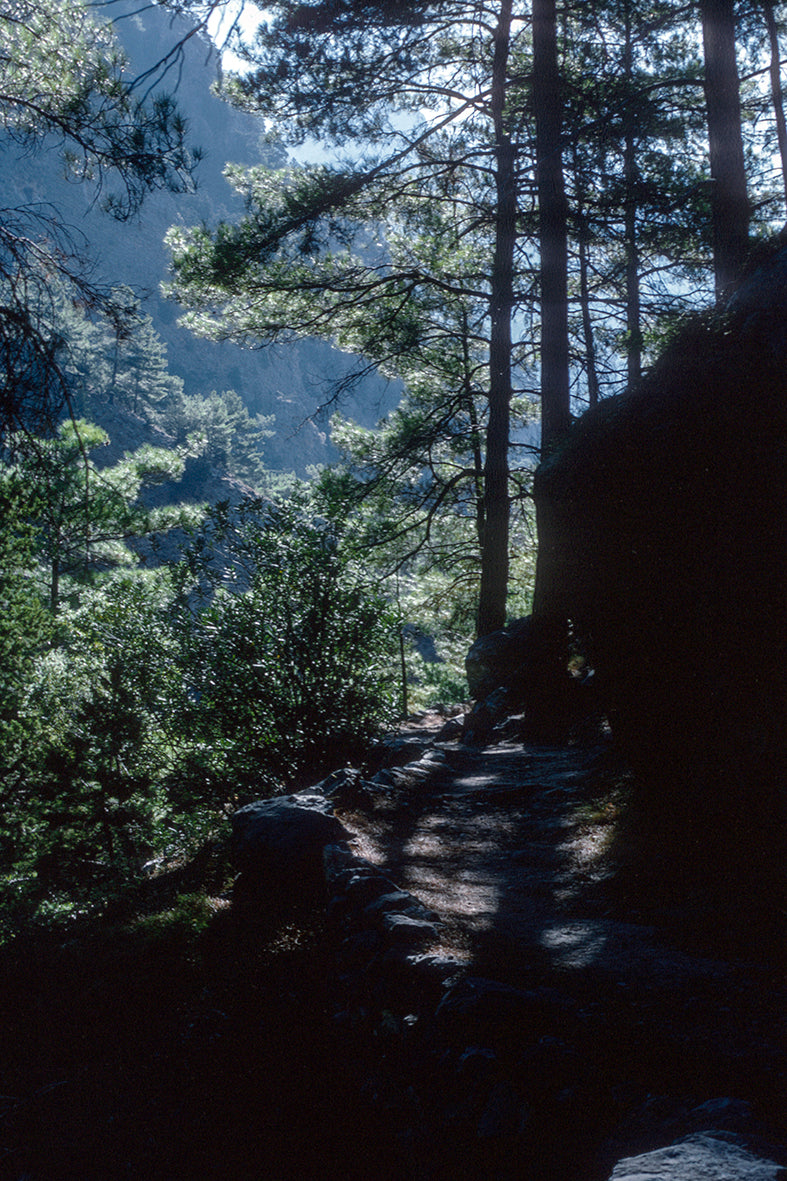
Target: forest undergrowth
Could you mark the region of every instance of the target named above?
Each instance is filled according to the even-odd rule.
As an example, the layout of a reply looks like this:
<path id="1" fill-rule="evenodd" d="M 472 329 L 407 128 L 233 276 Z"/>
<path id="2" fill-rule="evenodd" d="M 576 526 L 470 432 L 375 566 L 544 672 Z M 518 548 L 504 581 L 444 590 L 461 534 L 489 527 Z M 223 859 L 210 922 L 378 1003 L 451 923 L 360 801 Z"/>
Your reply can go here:
<path id="1" fill-rule="evenodd" d="M 327 922 L 324 905 L 295 908 L 233 902 L 228 840 L 218 835 L 194 857 L 118 894 L 101 914 L 42 924 L 0 948 L 0 990 L 4 1039 L 0 1110 L 0 1176 L 18 1181 L 136 1178 L 325 1178 L 441 1181 L 450 1177 L 604 1181 L 609 1174 L 608 1143 L 649 1095 L 672 1091 L 674 1105 L 698 1103 L 738 1084 L 762 1115 L 775 1119 L 785 1058 L 775 1029 L 777 962 L 763 963 L 741 984 L 751 995 L 708 982 L 671 989 L 655 975 L 643 993 L 592 973 L 573 979 L 571 967 L 533 956 L 531 918 L 509 898 L 509 919 L 468 938 L 468 971 L 519 987 L 555 989 L 588 1010 L 579 1063 L 569 1045 L 575 1099 L 538 1098 L 536 1123 L 528 1132 L 530 1163 L 521 1161 L 521 1137 L 479 1138 L 453 1045 L 441 1043 L 427 1021 L 408 1025 L 403 1014 L 359 1001 L 341 963 L 337 930 Z M 566 796 L 577 754 L 494 747 L 469 754 L 455 747 L 457 795 L 442 781 L 430 791 L 367 818 L 366 851 L 383 860 L 394 879 L 418 893 L 419 883 L 407 880 L 400 836 L 440 817 L 453 827 L 443 831 L 446 878 L 458 901 L 475 869 L 462 862 L 462 842 L 473 843 L 472 823 L 498 834 L 482 858 L 533 887 L 529 856 L 543 864 L 549 827 L 593 847 L 608 848 L 627 790 L 627 777 L 612 765 Z M 601 887 L 574 850 L 574 886 L 595 891 L 592 916 L 608 918 L 612 895 L 599 905 Z M 752 1042 L 733 1070 L 718 1042 L 738 1021 L 741 1043 Z M 512 857 L 511 832 L 519 813 L 533 829 Z M 706 1039 L 709 1050 L 682 1061 L 682 1046 Z M 512 1064 L 522 1030 L 510 1029 Z M 558 1043 L 549 1036 L 539 1051 L 548 1057 Z M 718 1017 L 719 995 L 730 1003 L 726 1016 Z M 745 1076 L 759 1053 L 763 1064 Z"/>

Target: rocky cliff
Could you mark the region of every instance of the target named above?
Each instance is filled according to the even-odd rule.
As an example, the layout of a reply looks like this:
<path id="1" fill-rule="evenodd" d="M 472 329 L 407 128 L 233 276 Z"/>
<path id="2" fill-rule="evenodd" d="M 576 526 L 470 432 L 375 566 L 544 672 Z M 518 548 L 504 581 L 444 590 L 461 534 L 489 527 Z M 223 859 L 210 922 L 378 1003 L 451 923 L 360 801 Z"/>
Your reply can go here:
<path id="1" fill-rule="evenodd" d="M 702 866 L 732 883 L 756 863 L 770 874 L 779 858 L 784 830 L 782 747 L 785 731 L 786 604 L 785 583 L 785 396 L 787 392 L 787 248 L 775 247 L 746 278 L 724 312 L 710 315 L 687 326 L 636 389 L 603 403 L 580 419 L 562 450 L 539 468 L 535 490 L 543 531 L 550 540 L 556 607 L 572 619 L 603 684 L 614 729 L 636 770 L 641 787 L 639 824 L 647 839 L 651 870 L 658 876 L 669 853 L 672 873 Z"/>

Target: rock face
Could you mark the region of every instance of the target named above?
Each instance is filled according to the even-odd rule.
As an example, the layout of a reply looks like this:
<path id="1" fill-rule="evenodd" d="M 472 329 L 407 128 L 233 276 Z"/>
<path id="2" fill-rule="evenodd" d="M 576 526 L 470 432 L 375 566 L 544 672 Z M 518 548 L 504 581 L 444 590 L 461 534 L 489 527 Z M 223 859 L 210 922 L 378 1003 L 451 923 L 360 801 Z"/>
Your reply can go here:
<path id="1" fill-rule="evenodd" d="M 752 1152 L 739 1137 L 721 1132 L 694 1134 L 672 1145 L 635 1157 L 627 1158 L 617 1163 L 609 1181 L 716 1181 L 781 1181 L 786 1171 L 777 1163 Z"/>
<path id="2" fill-rule="evenodd" d="M 232 818 L 233 861 L 240 872 L 239 882 L 247 894 L 262 890 L 274 894 L 298 895 L 308 891 L 324 890 L 323 853 L 326 846 L 344 841 L 349 834 L 331 812 L 331 806 L 323 795 L 314 792 L 279 797 L 252 803 L 236 811 Z"/>
<path id="3" fill-rule="evenodd" d="M 521 698 L 526 694 L 531 682 L 533 671 L 535 637 L 532 619 L 528 616 L 513 622 L 503 629 L 477 639 L 468 652 L 465 663 L 468 685 L 471 698 L 477 701 L 486 698 L 497 689 L 503 687 Z"/>
<path id="4" fill-rule="evenodd" d="M 785 417 L 787 405 L 787 248 L 781 246 L 744 281 L 725 312 L 687 329 L 632 392 L 604 402 L 580 419 L 564 447 L 538 470 L 535 491 L 542 531 L 553 542 L 547 554 L 556 608 L 569 617 L 585 642 L 609 703 L 612 724 L 660 814 L 655 822 L 665 840 L 671 826 L 690 836 L 696 849 L 709 849 L 715 833 L 739 831 L 722 855 L 735 857 L 734 844 L 749 858 L 783 825 L 782 749 L 785 732 L 785 670 L 787 666 L 785 559 Z"/>
<path id="5" fill-rule="evenodd" d="M 469 689 L 475 704 L 464 718 L 463 737 L 465 742 L 482 746 L 497 738 L 519 737 L 530 742 L 563 743 L 583 725 L 589 736 L 599 719 L 592 677 L 570 676 L 567 668 L 552 670 L 558 673 L 550 683 L 547 697 L 544 672 L 551 667 L 550 657 L 553 649 L 549 636 L 531 615 L 512 622 L 502 629 L 477 639 L 468 652 L 465 663 Z"/>

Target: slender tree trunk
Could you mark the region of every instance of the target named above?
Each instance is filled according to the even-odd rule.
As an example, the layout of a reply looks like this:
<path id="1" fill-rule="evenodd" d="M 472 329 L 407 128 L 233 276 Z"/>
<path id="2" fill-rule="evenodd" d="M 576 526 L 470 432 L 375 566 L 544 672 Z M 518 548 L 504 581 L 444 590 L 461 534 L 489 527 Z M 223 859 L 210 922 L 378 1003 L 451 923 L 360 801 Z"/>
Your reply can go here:
<path id="1" fill-rule="evenodd" d="M 571 424 L 569 380 L 568 317 L 567 275 L 568 269 L 567 212 L 561 150 L 562 113 L 562 90 L 558 66 L 555 0 L 533 0 L 532 9 L 533 33 L 533 102 L 536 130 L 536 162 L 538 195 L 541 290 L 541 399 L 542 421 L 541 455 L 546 458 L 565 435 Z"/>
<path id="2" fill-rule="evenodd" d="M 471 446 L 473 458 L 473 478 L 475 497 L 476 532 L 479 548 L 479 553 L 483 553 L 485 524 L 484 491 L 484 465 L 480 429 L 472 387 L 471 366 L 468 332 L 467 313 L 462 311 L 462 336 L 464 384 L 464 391 L 471 433 Z"/>
<path id="3" fill-rule="evenodd" d="M 735 49 L 734 0 L 700 0 L 705 67 L 705 89 L 712 188 L 712 235 L 716 296 L 719 301 L 740 273 L 748 252 L 750 207 L 748 202 L 741 120 L 739 81 Z"/>
<path id="4" fill-rule="evenodd" d="M 568 266 L 567 215 L 561 152 L 562 98 L 558 65 L 555 0 L 533 0 L 533 101 L 536 129 L 536 161 L 539 208 L 539 232 L 541 263 L 541 395 L 542 419 L 541 456 L 546 460 L 570 428 L 567 270 Z M 553 569 L 553 541 L 547 520 L 537 505 L 538 547 L 533 607 L 533 615 L 548 617 L 552 615 Z"/>
<path id="5" fill-rule="evenodd" d="M 481 581 L 476 634 L 482 636 L 505 626 L 509 563 L 509 471 L 508 456 L 510 429 L 512 322 L 514 303 L 513 276 L 517 209 L 515 175 L 515 150 L 508 132 L 505 115 L 506 85 L 513 0 L 502 0 L 495 36 L 491 100 L 496 149 L 496 211 L 495 246 L 490 289 L 490 349 L 489 408 L 484 475 L 484 498 L 485 518 L 481 559 Z"/>
<path id="6" fill-rule="evenodd" d="M 588 402 L 590 406 L 595 406 L 599 399 L 599 385 L 590 299 L 589 266 L 589 248 L 590 233 L 586 208 L 587 193 L 581 172 L 576 142 L 573 149 L 573 159 L 577 233 L 579 268 L 579 295 L 585 353 L 585 359 Z"/>
<path id="7" fill-rule="evenodd" d="M 52 560 L 50 570 L 49 604 L 52 615 L 58 614 L 59 600 L 60 578 L 60 566 L 58 557 L 56 555 Z"/>
<path id="8" fill-rule="evenodd" d="M 625 194 L 624 205 L 626 314 L 627 374 L 629 387 L 637 383 L 641 376 L 642 340 L 639 265 L 639 252 L 637 230 L 638 197 L 637 190 L 638 174 L 636 156 L 635 121 L 632 87 L 633 59 L 631 31 L 630 4 L 626 4 L 625 18 L 624 69 L 628 93 L 623 117 L 624 129 L 624 172 Z"/>
<path id="9" fill-rule="evenodd" d="M 787 122 L 784 111 L 781 75 L 781 56 L 777 29 L 772 0 L 762 0 L 763 11 L 769 39 L 771 56 L 770 69 L 771 89 L 785 196 L 785 202 L 787 207 Z"/>
<path id="10" fill-rule="evenodd" d="M 562 161 L 562 90 L 558 62 L 555 0 L 533 0 L 533 105 L 535 117 L 541 284 L 541 353 L 542 461 L 547 459 L 564 438 L 571 426 L 568 333 L 568 251 L 567 212 Z M 538 687 L 534 687 L 530 713 L 531 739 L 550 740 L 561 735 L 565 680 L 567 676 L 567 620 L 561 604 L 557 539 L 548 505 L 536 499 L 538 546 L 533 604 L 534 636 L 537 647 L 533 654 L 539 668 Z"/>
<path id="11" fill-rule="evenodd" d="M 579 291 L 585 349 L 588 402 L 590 406 L 595 406 L 599 399 L 599 383 L 596 362 L 595 342 L 590 307 L 588 252 L 587 238 L 584 229 L 580 227 L 578 243 L 579 255 Z"/>

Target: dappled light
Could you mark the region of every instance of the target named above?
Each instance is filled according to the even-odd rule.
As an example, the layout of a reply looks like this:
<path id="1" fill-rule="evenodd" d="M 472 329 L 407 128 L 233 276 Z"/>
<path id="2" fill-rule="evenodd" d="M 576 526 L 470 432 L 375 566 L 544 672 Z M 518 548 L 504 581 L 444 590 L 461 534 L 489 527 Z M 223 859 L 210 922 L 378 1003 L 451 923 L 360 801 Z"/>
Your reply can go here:
<path id="1" fill-rule="evenodd" d="M 8 0 L 0 9 L 0 724 L 0 1177 L 15 1181 L 682 1181 L 781 1177 L 787 1169 L 784 943 L 787 534 L 784 527 L 787 330 L 787 128 L 784 113 L 784 7 L 769 0 L 567 0 L 400 0 L 277 0 L 260 10 L 248 0 Z"/>

